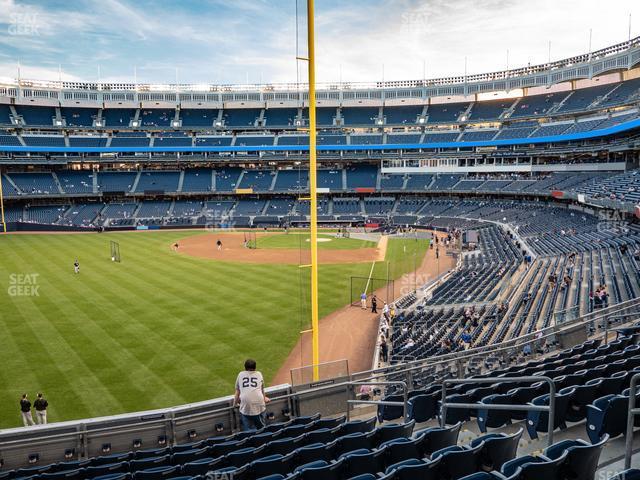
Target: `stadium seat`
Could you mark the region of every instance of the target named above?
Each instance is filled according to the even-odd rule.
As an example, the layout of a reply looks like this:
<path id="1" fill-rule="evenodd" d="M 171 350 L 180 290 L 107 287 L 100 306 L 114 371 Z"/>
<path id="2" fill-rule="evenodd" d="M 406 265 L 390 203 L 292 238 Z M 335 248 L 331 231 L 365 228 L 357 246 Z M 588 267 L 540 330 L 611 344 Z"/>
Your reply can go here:
<path id="1" fill-rule="evenodd" d="M 135 459 L 130 462 L 130 467 L 132 472 L 154 468 L 162 467 L 171 465 L 171 455 L 165 455 L 158 457 L 151 457 L 143 459 L 137 460 Z"/>
<path id="2" fill-rule="evenodd" d="M 192 450 L 188 450 L 175 453 L 171 456 L 171 460 L 174 465 L 179 465 L 195 461 L 200 459 L 209 457 L 209 447 L 205 446 L 204 447 Z"/>
<path id="3" fill-rule="evenodd" d="M 411 439 L 407 438 L 402 438 L 394 439 L 383 443 L 378 447 L 385 450 L 386 463 L 390 465 L 414 458 L 422 458 L 423 456 L 422 443 L 426 437 L 424 435 L 419 437 Z"/>
<path id="4" fill-rule="evenodd" d="M 68 470 L 57 472 L 51 472 L 41 473 L 39 476 L 40 479 L 47 480 L 79 480 L 85 478 L 85 471 L 82 469 L 77 469 L 73 470 Z"/>
<path id="5" fill-rule="evenodd" d="M 345 423 L 346 419 L 346 415 L 345 415 L 334 418 L 320 418 L 314 422 L 314 429 L 319 429 L 324 428 L 331 429 L 336 427 Z"/>
<path id="6" fill-rule="evenodd" d="M 480 458 L 482 471 L 500 470 L 503 464 L 510 460 L 514 459 L 517 453 L 518 445 L 523 433 L 523 429 L 519 429 L 518 431 L 510 435 L 502 433 L 493 433 L 482 436 L 475 439 L 470 443 L 471 448 L 482 444 Z"/>
<path id="7" fill-rule="evenodd" d="M 230 466 L 238 468 L 250 463 L 260 457 L 265 447 L 247 447 L 238 449 L 226 455 L 226 463 Z"/>
<path id="8" fill-rule="evenodd" d="M 500 472 L 510 480 L 560 480 L 561 477 L 560 472 L 567 455 L 566 450 L 560 457 L 550 460 L 541 457 L 528 456 L 519 457 L 504 464 Z"/>
<path id="9" fill-rule="evenodd" d="M 315 430 L 309 432 L 304 435 L 304 443 L 307 444 L 325 443 L 329 443 L 336 439 L 338 435 L 340 428 L 336 427 L 332 429 L 326 428 L 322 428 Z"/>
<path id="10" fill-rule="evenodd" d="M 341 436 L 346 435 L 353 433 L 363 433 L 372 431 L 375 427 L 376 421 L 376 416 L 366 420 L 353 420 L 349 422 L 341 424 L 337 434 Z"/>
<path id="11" fill-rule="evenodd" d="M 295 450 L 298 446 L 302 446 L 304 438 L 302 434 L 300 437 L 294 438 L 288 437 L 279 439 L 272 441 L 265 445 L 262 451 L 264 456 L 268 456 L 276 454 L 280 454 L 285 455 Z"/>
<path id="12" fill-rule="evenodd" d="M 574 390 L 569 390 L 562 394 L 557 393 L 555 397 L 554 429 L 559 428 L 563 429 L 566 428 L 566 414 L 571 396 Z M 547 432 L 548 426 L 548 412 L 543 412 L 532 411 L 528 413 L 526 425 L 530 438 L 535 439 L 538 437 L 537 432 Z M 546 394 L 534 399 L 531 403 L 534 405 L 549 405 L 550 395 Z"/>
<path id="13" fill-rule="evenodd" d="M 129 480 L 132 478 L 131 474 L 127 473 L 118 473 L 114 474 L 110 474 L 93 478 L 93 480 Z"/>
<path id="14" fill-rule="evenodd" d="M 438 468 L 438 473 L 442 480 L 454 480 L 469 475 L 478 471 L 481 464 L 481 456 L 483 444 L 470 447 L 453 446 L 434 452 L 431 456 L 431 460 L 439 459 Z"/>
<path id="15" fill-rule="evenodd" d="M 439 459 L 431 461 L 426 461 L 415 459 L 406 460 L 390 466 L 386 469 L 385 474 L 389 475 L 395 480 L 412 480 L 416 479 L 427 480 L 440 480 L 440 474 L 438 469 L 439 463 Z"/>
<path id="16" fill-rule="evenodd" d="M 294 451 L 294 456 L 293 461 L 297 467 L 298 466 L 306 464 L 316 460 L 322 460 L 329 462 L 332 460 L 333 456 L 325 443 L 314 443 L 299 448 Z"/>
<path id="17" fill-rule="evenodd" d="M 457 442 L 462 423 L 460 422 L 455 425 L 448 427 L 441 428 L 437 427 L 429 428 L 416 432 L 414 436 L 422 439 L 420 446 L 422 452 L 424 456 L 429 455 L 436 451 L 456 444 Z"/>
<path id="18" fill-rule="evenodd" d="M 115 454 L 110 455 L 95 457 L 90 460 L 92 466 L 106 465 L 115 463 L 126 462 L 130 460 L 133 456 L 131 452 Z"/>
<path id="19" fill-rule="evenodd" d="M 370 432 L 366 433 L 354 433 L 340 437 L 326 447 L 333 453 L 334 457 L 338 457 L 345 453 L 346 453 L 356 450 L 365 449 L 370 450 L 373 446 L 375 432 Z"/>
<path id="20" fill-rule="evenodd" d="M 551 460 L 565 456 L 565 460 L 562 467 L 563 475 L 569 479 L 594 480 L 601 452 L 609 438 L 606 434 L 598 444 L 589 444 L 581 440 L 566 440 L 547 447 L 543 452 L 543 456 Z"/>
<path id="21" fill-rule="evenodd" d="M 349 478 L 364 474 L 374 474 L 383 470 L 384 466 L 384 451 L 368 451 L 363 449 L 347 453 L 340 457 L 339 461 L 342 460 L 342 469 L 341 471 L 344 478 Z"/>
<path id="22" fill-rule="evenodd" d="M 107 475 L 123 473 L 129 473 L 129 466 L 127 462 L 120 462 L 118 463 L 110 464 L 98 466 L 90 466 L 85 469 L 86 475 L 89 479 L 90 478 Z"/>
<path id="23" fill-rule="evenodd" d="M 484 433 L 487 431 L 487 428 L 496 428 L 504 426 L 511 423 L 511 411 L 507 410 L 496 410 L 484 409 L 480 405 L 477 412 L 477 421 L 480 431 Z M 495 405 L 499 404 L 506 405 L 514 404 L 513 393 L 509 393 L 505 394 L 497 394 L 486 397 L 481 401 L 481 405 Z"/>
<path id="24" fill-rule="evenodd" d="M 612 477 L 608 480 L 640 480 L 640 470 L 638 469 L 629 469 L 619 473 L 613 477 Z"/>
<path id="25" fill-rule="evenodd" d="M 280 474 L 285 475 L 291 471 L 292 471 L 294 454 L 292 453 L 286 456 L 279 454 L 269 456 L 256 459 L 249 465 L 248 470 L 253 478 L 258 478 L 272 474 Z"/>
<path id="26" fill-rule="evenodd" d="M 315 461 L 299 467 L 294 470 L 294 473 L 298 473 L 301 480 L 341 480 L 342 460 L 334 463 L 328 463 L 324 461 Z"/>
<path id="27" fill-rule="evenodd" d="M 592 405 L 587 406 L 587 433 L 592 443 L 598 443 L 606 434 L 613 438 L 622 434 L 626 431 L 628 398 L 621 395 L 607 395 L 607 396 L 596 399 Z"/>
<path id="28" fill-rule="evenodd" d="M 224 457 L 220 457 L 216 458 L 205 458 L 184 464 L 183 464 L 181 468 L 181 472 L 183 475 L 196 476 L 203 475 L 222 465 L 224 461 Z"/>
<path id="29" fill-rule="evenodd" d="M 407 438 L 411 436 L 416 422 L 413 420 L 403 424 L 391 424 L 383 425 L 376 429 L 374 437 L 374 443 L 378 445 L 387 441 L 398 438 Z"/>
<path id="30" fill-rule="evenodd" d="M 170 478 L 178 471 L 178 467 L 174 466 L 158 466 L 156 467 L 134 472 L 134 480 L 160 480 Z"/>
<path id="31" fill-rule="evenodd" d="M 425 394 L 412 397 L 408 402 L 407 413 L 407 420 L 415 420 L 415 422 L 420 423 L 427 421 L 435 417 L 438 411 L 437 406 L 438 398 L 438 394 Z"/>

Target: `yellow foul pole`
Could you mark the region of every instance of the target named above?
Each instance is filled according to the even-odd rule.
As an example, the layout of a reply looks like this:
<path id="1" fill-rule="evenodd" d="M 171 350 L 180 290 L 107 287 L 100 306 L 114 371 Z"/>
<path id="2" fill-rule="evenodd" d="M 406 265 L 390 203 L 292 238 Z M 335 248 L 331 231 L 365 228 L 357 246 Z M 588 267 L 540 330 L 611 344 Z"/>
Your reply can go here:
<path id="1" fill-rule="evenodd" d="M 310 199 L 310 227 L 311 269 L 311 309 L 312 331 L 312 354 L 313 376 L 314 381 L 319 381 L 319 335 L 318 290 L 318 262 L 317 239 L 317 163 L 316 140 L 316 109 L 315 86 L 315 57 L 314 24 L 314 0 L 307 0 L 307 7 L 308 23 L 307 27 L 308 35 L 308 72 L 309 94 L 309 163 Z"/>
<path id="2" fill-rule="evenodd" d="M 3 232 L 6 233 L 7 229 L 5 220 L 4 201 L 3 197 L 2 178 L 2 174 L 0 171 L 0 214 L 1 218 L 0 219 L 2 224 Z"/>

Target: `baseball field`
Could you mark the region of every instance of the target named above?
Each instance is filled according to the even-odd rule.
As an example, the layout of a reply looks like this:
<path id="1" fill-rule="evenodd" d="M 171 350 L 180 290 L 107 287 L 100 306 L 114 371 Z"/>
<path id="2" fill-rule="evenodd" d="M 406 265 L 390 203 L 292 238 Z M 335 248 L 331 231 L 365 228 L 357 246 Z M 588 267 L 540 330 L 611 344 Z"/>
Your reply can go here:
<path id="1" fill-rule="evenodd" d="M 172 231 L 89 234 L 42 234 L 8 235 L 0 237 L 0 428 L 19 426 L 18 397 L 25 392 L 33 399 L 37 391 L 44 391 L 49 401 L 50 422 L 177 405 L 232 393 L 235 376 L 246 357 L 255 357 L 268 382 L 284 362 L 299 338 L 299 332 L 308 327 L 308 269 L 304 267 L 309 244 L 307 235 L 292 232 L 258 236 L 256 249 L 243 248 L 244 234 L 221 234 L 198 231 Z M 395 278 L 413 269 L 428 249 L 428 241 L 389 238 L 382 251 L 376 242 L 346 238 L 339 239 L 328 233 L 320 236 L 320 316 L 325 316 L 349 304 L 349 284 L 351 276 L 378 277 L 389 274 Z M 109 241 L 119 242 L 122 263 L 110 261 Z M 73 262 L 78 259 L 81 273 L 74 274 Z M 215 242 L 222 237 L 222 248 L 218 252 Z"/>

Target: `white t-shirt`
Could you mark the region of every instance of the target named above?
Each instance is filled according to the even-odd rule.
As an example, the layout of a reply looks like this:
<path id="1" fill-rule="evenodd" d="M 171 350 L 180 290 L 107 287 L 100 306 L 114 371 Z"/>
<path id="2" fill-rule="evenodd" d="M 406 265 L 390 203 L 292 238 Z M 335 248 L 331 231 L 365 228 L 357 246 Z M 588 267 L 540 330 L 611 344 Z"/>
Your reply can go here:
<path id="1" fill-rule="evenodd" d="M 261 372 L 257 371 L 243 371 L 238 374 L 236 382 L 236 388 L 240 393 L 240 413 L 244 415 L 248 415 L 252 416 L 261 414 L 266 408 L 264 400 L 264 396 L 262 391 L 264 382 Z"/>

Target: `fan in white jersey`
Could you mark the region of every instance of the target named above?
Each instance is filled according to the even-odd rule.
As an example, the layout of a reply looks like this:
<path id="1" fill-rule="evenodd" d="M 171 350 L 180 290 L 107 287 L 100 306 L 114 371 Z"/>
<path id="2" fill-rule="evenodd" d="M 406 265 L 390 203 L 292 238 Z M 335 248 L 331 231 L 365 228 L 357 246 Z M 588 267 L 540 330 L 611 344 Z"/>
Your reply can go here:
<path id="1" fill-rule="evenodd" d="M 262 428 L 266 425 L 265 418 L 266 404 L 270 401 L 264 392 L 264 381 L 261 372 L 256 370 L 256 364 L 255 360 L 249 359 L 244 364 L 245 370 L 239 373 L 236 381 L 235 394 L 235 405 L 240 407 L 239 408 L 243 430 L 258 430 Z"/>

